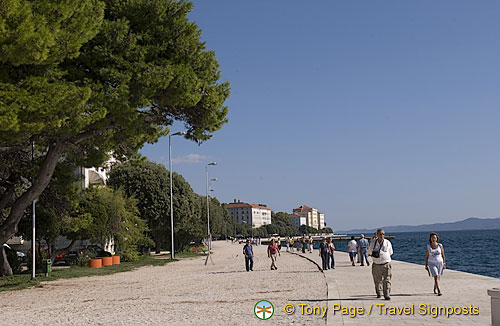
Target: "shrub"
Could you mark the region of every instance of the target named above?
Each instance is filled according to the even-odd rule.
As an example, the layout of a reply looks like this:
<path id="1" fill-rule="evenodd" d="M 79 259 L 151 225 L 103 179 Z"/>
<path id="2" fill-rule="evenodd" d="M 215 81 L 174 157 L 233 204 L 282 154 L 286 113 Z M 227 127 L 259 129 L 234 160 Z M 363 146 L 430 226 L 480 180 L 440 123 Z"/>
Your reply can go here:
<path id="1" fill-rule="evenodd" d="M 127 248 L 117 253 L 120 257 L 121 260 L 127 262 L 133 262 L 139 260 L 139 255 L 137 251 L 130 248 Z"/>

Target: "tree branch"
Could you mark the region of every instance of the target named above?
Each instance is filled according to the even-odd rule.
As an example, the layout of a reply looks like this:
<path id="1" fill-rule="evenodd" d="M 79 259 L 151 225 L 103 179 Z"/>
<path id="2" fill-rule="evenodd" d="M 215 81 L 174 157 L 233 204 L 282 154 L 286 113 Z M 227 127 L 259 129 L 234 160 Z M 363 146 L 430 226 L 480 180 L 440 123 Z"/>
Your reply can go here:
<path id="1" fill-rule="evenodd" d="M 51 144 L 43 162 L 30 188 L 25 192 L 15 201 L 7 218 L 0 226 L 0 244 L 5 242 L 17 232 L 17 227 L 18 223 L 22 217 L 25 209 L 29 206 L 29 204 L 39 196 L 47 186 L 50 181 L 56 166 L 61 155 L 67 146 L 67 144 L 56 142 Z"/>
<path id="2" fill-rule="evenodd" d="M 5 207 L 11 202 L 15 191 L 16 182 L 18 179 L 17 174 L 11 173 L 6 183 L 8 184 L 5 191 L 1 197 L 0 200 L 0 212 L 2 212 Z"/>

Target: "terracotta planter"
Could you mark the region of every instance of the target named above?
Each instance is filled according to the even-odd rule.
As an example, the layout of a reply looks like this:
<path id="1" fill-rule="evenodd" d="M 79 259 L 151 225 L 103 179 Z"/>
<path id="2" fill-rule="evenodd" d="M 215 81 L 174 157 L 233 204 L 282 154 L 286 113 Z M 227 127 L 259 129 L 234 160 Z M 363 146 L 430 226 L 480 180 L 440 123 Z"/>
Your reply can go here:
<path id="1" fill-rule="evenodd" d="M 105 266 L 112 266 L 113 264 L 113 262 L 112 257 L 104 257 L 100 258 L 102 259 L 102 265 Z"/>
<path id="2" fill-rule="evenodd" d="M 91 259 L 89 262 L 89 267 L 92 268 L 102 268 L 102 259 L 100 258 L 96 258 L 98 259 Z"/>
<path id="3" fill-rule="evenodd" d="M 117 265 L 120 264 L 120 256 L 112 256 L 112 261 L 113 265 Z"/>

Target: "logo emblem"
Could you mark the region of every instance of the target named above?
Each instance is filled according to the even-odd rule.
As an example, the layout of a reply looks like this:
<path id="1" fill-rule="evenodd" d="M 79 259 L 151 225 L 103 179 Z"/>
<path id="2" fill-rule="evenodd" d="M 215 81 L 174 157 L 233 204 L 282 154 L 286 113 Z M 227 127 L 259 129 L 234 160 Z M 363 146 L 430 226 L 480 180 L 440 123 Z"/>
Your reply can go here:
<path id="1" fill-rule="evenodd" d="M 265 300 L 260 300 L 262 301 L 257 302 L 254 307 L 254 313 L 257 318 L 263 320 L 267 320 L 271 318 L 273 316 L 274 312 L 274 308 L 273 304 L 269 301 Z"/>

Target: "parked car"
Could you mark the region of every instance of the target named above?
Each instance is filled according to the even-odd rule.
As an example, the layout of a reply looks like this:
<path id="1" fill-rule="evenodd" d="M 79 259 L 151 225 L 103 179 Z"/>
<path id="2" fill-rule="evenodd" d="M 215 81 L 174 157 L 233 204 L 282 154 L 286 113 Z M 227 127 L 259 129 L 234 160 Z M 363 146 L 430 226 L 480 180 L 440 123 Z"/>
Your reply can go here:
<path id="1" fill-rule="evenodd" d="M 88 252 L 94 253 L 96 257 L 111 257 L 112 255 L 110 252 L 106 251 L 100 247 L 96 245 L 88 245 L 84 247 L 84 250 Z"/>
<path id="2" fill-rule="evenodd" d="M 96 257 L 111 257 L 112 255 L 111 253 L 106 251 L 100 247 L 96 245 L 87 245 L 76 250 L 68 251 L 64 257 L 64 261 L 68 264 L 72 264 L 76 262 L 78 258 L 82 256 L 91 258 Z"/>
<path id="3" fill-rule="evenodd" d="M 7 259 L 12 269 L 15 273 L 22 272 L 26 265 L 26 261 L 27 259 L 26 254 L 20 251 L 18 251 L 12 248 L 7 244 L 3 244 L 4 249 L 7 256 Z"/>
<path id="4" fill-rule="evenodd" d="M 26 257 L 26 254 L 20 251 L 17 251 L 12 248 L 7 244 L 3 244 L 4 248 L 6 252 L 10 252 L 14 253 L 15 251 L 15 255 L 19 258 L 25 259 L 23 258 Z"/>
<path id="5" fill-rule="evenodd" d="M 57 254 L 54 261 L 54 264 L 61 263 L 65 263 L 65 258 L 67 254 L 67 252 L 63 252 L 58 254 Z"/>

